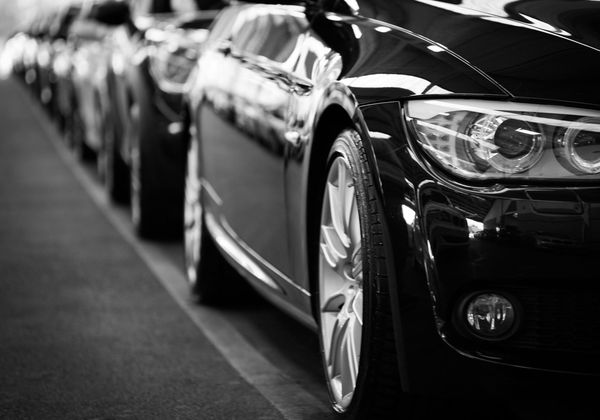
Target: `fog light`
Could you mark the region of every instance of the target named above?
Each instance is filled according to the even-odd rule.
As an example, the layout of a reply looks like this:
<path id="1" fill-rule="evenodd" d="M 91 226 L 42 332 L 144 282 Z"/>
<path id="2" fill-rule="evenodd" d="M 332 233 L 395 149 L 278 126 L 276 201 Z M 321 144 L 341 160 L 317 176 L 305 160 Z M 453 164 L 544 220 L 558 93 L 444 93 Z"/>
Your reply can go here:
<path id="1" fill-rule="evenodd" d="M 477 294 L 469 299 L 464 307 L 465 311 L 466 321 L 472 333 L 482 338 L 493 339 L 498 339 L 505 338 L 507 334 L 512 331 L 516 321 L 515 312 L 515 306 L 508 298 L 498 294 L 493 293 Z"/>

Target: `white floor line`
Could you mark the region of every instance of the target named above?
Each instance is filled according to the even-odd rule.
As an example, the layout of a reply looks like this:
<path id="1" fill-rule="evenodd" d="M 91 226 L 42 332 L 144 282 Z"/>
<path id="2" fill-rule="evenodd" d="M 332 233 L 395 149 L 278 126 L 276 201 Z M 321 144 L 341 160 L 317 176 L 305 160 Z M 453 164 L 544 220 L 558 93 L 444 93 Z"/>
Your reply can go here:
<path id="1" fill-rule="evenodd" d="M 288 420 L 300 420 L 323 417 L 330 413 L 329 408 L 266 359 L 225 319 L 219 315 L 217 311 L 195 304 L 190 298 L 188 285 L 181 268 L 176 266 L 164 255 L 159 246 L 137 240 L 128 219 L 119 215 L 111 206 L 103 189 L 80 165 L 72 154 L 66 149 L 54 127 L 38 106 L 26 98 L 31 107 L 36 118 L 60 157 L 69 168 L 102 212 L 122 236 L 135 250 L 155 275 L 158 280 L 181 308 L 237 372 L 251 385 L 256 389 Z"/>

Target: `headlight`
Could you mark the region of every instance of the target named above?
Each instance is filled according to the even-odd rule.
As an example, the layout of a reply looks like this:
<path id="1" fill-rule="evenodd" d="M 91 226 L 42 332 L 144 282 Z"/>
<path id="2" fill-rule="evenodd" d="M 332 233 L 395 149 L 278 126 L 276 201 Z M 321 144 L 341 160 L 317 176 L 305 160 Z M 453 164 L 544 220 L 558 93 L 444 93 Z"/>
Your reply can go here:
<path id="1" fill-rule="evenodd" d="M 600 179 L 600 112 L 591 110 L 570 107 L 475 100 L 416 100 L 407 102 L 406 113 L 409 129 L 426 155 L 452 173 L 464 178 L 477 180 L 510 179 Z"/>
<path id="2" fill-rule="evenodd" d="M 165 48 L 156 48 L 150 56 L 150 70 L 153 76 L 164 90 L 174 93 L 181 93 L 184 85 L 192 70 L 196 57 L 188 57 L 185 55 L 186 51 L 182 50 L 170 51 Z"/>
<path id="3" fill-rule="evenodd" d="M 148 49 L 150 60 L 150 71 L 155 79 L 163 90 L 170 93 L 181 94 L 185 88 L 185 85 L 193 69 L 198 58 L 199 51 L 208 34 L 208 30 L 204 29 L 196 29 L 190 30 L 178 29 L 173 32 L 166 30 L 151 28 L 145 34 L 146 39 L 151 43 Z"/>

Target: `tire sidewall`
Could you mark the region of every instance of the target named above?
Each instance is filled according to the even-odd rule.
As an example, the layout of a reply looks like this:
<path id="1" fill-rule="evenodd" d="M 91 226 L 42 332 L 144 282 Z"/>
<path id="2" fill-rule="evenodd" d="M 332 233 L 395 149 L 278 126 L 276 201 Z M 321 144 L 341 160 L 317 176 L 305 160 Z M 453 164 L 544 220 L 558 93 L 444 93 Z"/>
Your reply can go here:
<path id="1" fill-rule="evenodd" d="M 377 206 L 373 197 L 369 197 L 367 186 L 372 183 L 370 170 L 367 162 L 361 154 L 360 148 L 362 144 L 359 134 L 354 130 L 348 129 L 340 133 L 333 144 L 327 160 L 327 172 L 328 174 L 335 159 L 340 156 L 348 163 L 355 187 L 355 193 L 361 227 L 363 272 L 363 324 L 358 375 L 356 381 L 356 387 L 350 404 L 345 411 L 334 410 L 342 417 L 348 419 L 362 419 L 369 414 L 364 412 L 364 407 L 368 405 L 369 392 L 370 384 L 373 380 L 370 373 L 370 367 L 368 362 L 371 358 L 372 347 L 373 299 L 379 287 L 376 274 L 377 268 L 373 261 L 375 256 L 373 250 L 372 236 L 370 232 L 371 224 L 369 218 Z M 327 367 L 324 350 L 323 334 L 319 332 L 319 339 L 324 371 L 327 379 Z M 320 306 L 320 278 L 318 277 L 315 300 L 316 304 Z M 320 311 L 319 309 L 318 324 L 321 329 Z M 323 210 L 323 199 L 321 199 L 321 213 Z M 322 197 L 326 189 L 321 188 Z M 332 393 L 327 383 L 328 389 L 331 397 Z"/>

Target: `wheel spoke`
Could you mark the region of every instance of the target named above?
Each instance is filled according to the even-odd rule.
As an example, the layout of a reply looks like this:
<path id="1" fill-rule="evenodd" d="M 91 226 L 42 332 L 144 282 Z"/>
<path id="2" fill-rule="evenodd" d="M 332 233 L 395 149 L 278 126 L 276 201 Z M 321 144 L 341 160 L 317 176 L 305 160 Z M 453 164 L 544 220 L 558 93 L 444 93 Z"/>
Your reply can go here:
<path id="1" fill-rule="evenodd" d="M 334 293 L 328 298 L 327 297 L 324 304 L 322 305 L 321 310 L 323 312 L 335 313 L 339 313 L 346 301 L 346 296 L 345 292 L 348 286 L 344 285 L 341 289 Z"/>
<path id="2" fill-rule="evenodd" d="M 342 347 L 344 352 L 343 359 L 344 361 L 342 373 L 342 395 L 345 396 L 354 391 L 357 376 L 360 351 L 360 343 L 362 331 L 362 327 L 357 321 L 356 316 L 350 316 L 346 324 L 343 339 L 343 345 Z"/>
<path id="3" fill-rule="evenodd" d="M 358 325 L 362 327 L 363 323 L 363 292 L 360 288 L 356 293 L 354 298 L 351 304 L 353 314 L 356 318 Z"/>
<path id="4" fill-rule="evenodd" d="M 337 266 L 337 261 L 330 251 L 326 244 L 323 243 L 320 245 L 321 253 L 328 265 L 332 268 L 336 268 Z"/>
<path id="5" fill-rule="evenodd" d="M 338 317 L 334 325 L 331 337 L 330 346 L 329 364 L 332 377 L 340 377 L 344 374 L 342 367 L 344 364 L 345 355 L 344 346 L 344 336 L 348 324 L 346 319 Z"/>
<path id="6" fill-rule="evenodd" d="M 344 195 L 346 187 L 338 182 L 338 186 L 336 186 L 332 183 L 328 183 L 327 186 L 329 198 L 329 203 L 331 222 L 344 247 L 348 247 L 350 244 L 350 239 L 346 233 L 345 213 L 346 201 L 345 195 Z"/>
<path id="7" fill-rule="evenodd" d="M 341 239 L 337 234 L 337 232 L 335 228 L 328 226 L 322 226 L 322 232 L 323 244 L 327 250 L 328 256 L 329 254 L 336 263 L 336 264 L 331 266 L 334 268 L 337 266 L 337 262 L 341 260 L 345 260 L 347 257 L 347 253 L 344 245 L 342 244 Z"/>
<path id="8" fill-rule="evenodd" d="M 360 352 L 361 326 L 357 321 L 356 317 L 352 315 L 343 315 L 338 318 L 335 324 L 331 342 L 331 346 L 330 359 L 329 363 L 332 377 L 336 379 L 339 383 L 340 398 L 345 398 L 354 391 L 356 380 L 358 373 L 358 367 Z"/>

